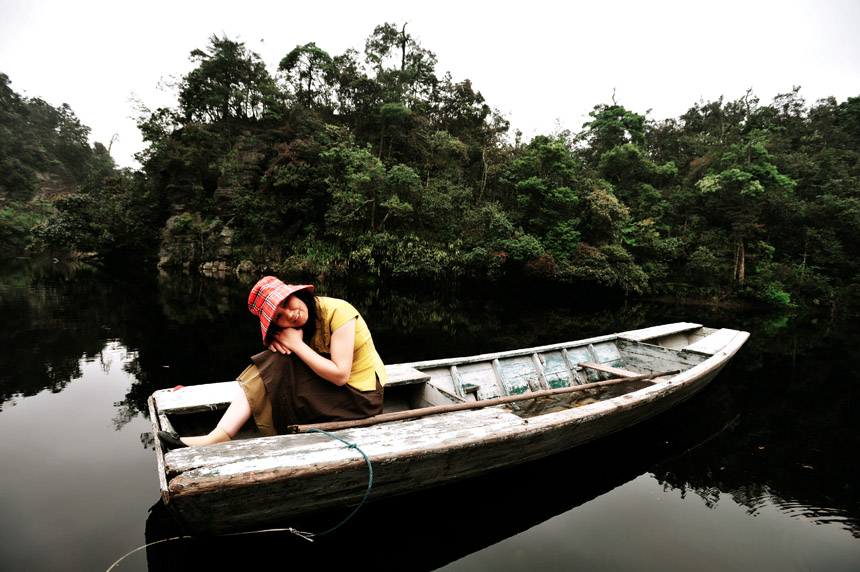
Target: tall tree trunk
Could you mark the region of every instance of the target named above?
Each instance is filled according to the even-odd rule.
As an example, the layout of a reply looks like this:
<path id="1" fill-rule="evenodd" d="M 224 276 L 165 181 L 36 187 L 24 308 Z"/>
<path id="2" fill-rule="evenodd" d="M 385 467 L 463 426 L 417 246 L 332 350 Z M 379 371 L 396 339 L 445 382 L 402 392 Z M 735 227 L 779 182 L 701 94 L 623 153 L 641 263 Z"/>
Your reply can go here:
<path id="1" fill-rule="evenodd" d="M 408 22 L 403 25 L 401 32 L 401 71 L 404 71 L 406 66 L 406 55 L 407 41 L 407 37 L 405 33 L 405 28 Z"/>
<path id="2" fill-rule="evenodd" d="M 483 197 L 483 194 L 486 187 L 487 178 L 488 174 L 488 164 L 486 156 L 487 154 L 487 146 L 485 142 L 482 151 L 482 173 L 481 178 L 478 198 L 477 202 L 480 203 Z"/>
<path id="3" fill-rule="evenodd" d="M 371 238 L 373 238 L 375 234 L 375 215 L 377 199 L 377 191 L 374 187 L 373 194 L 373 198 L 371 210 Z"/>
<path id="4" fill-rule="evenodd" d="M 745 278 L 745 249 L 743 240 L 739 240 L 736 249 L 735 276 L 739 283 L 743 283 Z"/>

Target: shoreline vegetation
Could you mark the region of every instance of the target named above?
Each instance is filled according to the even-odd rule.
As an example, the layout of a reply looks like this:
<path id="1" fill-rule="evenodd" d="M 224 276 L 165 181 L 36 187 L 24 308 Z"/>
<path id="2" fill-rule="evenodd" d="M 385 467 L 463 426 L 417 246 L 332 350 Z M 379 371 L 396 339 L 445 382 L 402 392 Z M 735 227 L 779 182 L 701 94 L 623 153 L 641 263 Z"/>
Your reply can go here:
<path id="1" fill-rule="evenodd" d="M 272 72 L 243 43 L 214 35 L 190 56 L 196 67 L 175 84 L 176 106 L 152 110 L 138 104 L 138 125 L 148 147 L 138 155 L 141 170 L 117 169 L 107 146 L 88 143 L 89 131 L 66 104 L 60 107 L 14 93 L 10 78 L 0 72 L 0 233 L 4 258 L 45 252 L 61 259 L 71 255 L 107 266 L 183 268 L 208 273 L 301 273 L 318 278 L 367 276 L 369 280 L 494 284 L 527 283 L 589 289 L 645 298 L 812 309 L 856 315 L 860 307 L 860 97 L 837 103 L 834 97 L 807 104 L 797 86 L 764 105 L 750 89 L 737 100 L 696 101 L 681 117 L 657 121 L 612 101 L 595 105 L 579 132 L 561 130 L 526 141 L 469 81 L 438 72 L 435 54 L 412 38 L 405 25 L 382 24 L 367 38 L 364 50 L 331 55 L 313 43 L 294 47 Z"/>

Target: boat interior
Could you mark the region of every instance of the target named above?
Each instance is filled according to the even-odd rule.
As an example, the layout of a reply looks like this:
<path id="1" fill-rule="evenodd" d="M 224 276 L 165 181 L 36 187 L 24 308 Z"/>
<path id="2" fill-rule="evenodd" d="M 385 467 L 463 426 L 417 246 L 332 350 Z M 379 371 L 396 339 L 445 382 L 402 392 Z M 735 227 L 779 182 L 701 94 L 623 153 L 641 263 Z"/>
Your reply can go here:
<path id="1" fill-rule="evenodd" d="M 677 323 L 554 345 L 468 357 L 386 366 L 389 377 L 385 390 L 385 413 L 524 395 L 524 400 L 507 404 L 511 412 L 524 418 L 615 397 L 650 385 L 655 380 L 635 380 L 598 388 L 543 397 L 539 399 L 527 398 L 527 394 L 537 391 L 567 388 L 603 381 L 688 369 L 702 362 L 727 345 L 739 332 L 735 330 L 706 328 L 694 323 Z M 185 435 L 201 435 L 215 427 L 223 411 L 239 390 L 237 381 L 184 387 L 181 391 L 160 390 L 153 397 L 161 427 Z M 252 438 L 260 435 L 251 419 L 236 438 Z"/>

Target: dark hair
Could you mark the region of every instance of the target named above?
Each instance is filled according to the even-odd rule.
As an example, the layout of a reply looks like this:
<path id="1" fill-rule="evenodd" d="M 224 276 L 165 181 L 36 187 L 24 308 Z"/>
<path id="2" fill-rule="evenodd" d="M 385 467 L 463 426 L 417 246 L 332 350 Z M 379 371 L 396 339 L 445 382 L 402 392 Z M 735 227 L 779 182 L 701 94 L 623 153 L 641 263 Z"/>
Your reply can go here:
<path id="1" fill-rule="evenodd" d="M 308 319 L 304 326 L 302 326 L 303 334 L 303 339 L 309 346 L 315 334 L 317 325 L 317 309 L 316 298 L 310 290 L 306 289 L 302 289 L 290 295 L 295 296 L 305 303 L 308 309 Z M 271 323 L 266 335 L 265 344 L 266 346 L 270 345 L 274 338 L 283 328 Z M 279 304 L 279 306 L 288 300 L 289 296 Z"/>
<path id="2" fill-rule="evenodd" d="M 308 318 L 306 323 L 303 327 L 303 339 L 309 345 L 315 334 L 317 325 L 317 307 L 316 298 L 311 291 L 307 289 L 303 289 L 293 294 L 305 303 L 308 309 Z"/>

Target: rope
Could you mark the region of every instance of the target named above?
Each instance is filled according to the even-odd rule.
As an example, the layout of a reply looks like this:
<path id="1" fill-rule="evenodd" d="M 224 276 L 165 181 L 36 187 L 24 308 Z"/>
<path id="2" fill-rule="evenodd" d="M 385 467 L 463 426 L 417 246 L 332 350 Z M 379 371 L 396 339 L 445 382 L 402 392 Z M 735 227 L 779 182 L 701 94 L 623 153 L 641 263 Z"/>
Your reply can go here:
<path id="1" fill-rule="evenodd" d="M 318 533 L 300 531 L 291 527 L 287 528 L 277 528 L 224 534 L 218 536 L 235 536 L 273 532 L 287 532 L 313 543 L 315 536 L 323 536 L 329 534 L 342 526 L 354 516 L 364 504 L 368 498 L 372 489 L 373 475 L 372 465 L 368 456 L 355 444 L 347 441 L 338 436 L 320 429 L 310 428 L 304 432 L 309 433 L 313 432 L 323 434 L 340 441 L 345 444 L 348 448 L 357 450 L 364 458 L 368 467 L 369 476 L 367 489 L 361 501 L 350 514 L 345 517 L 341 522 L 325 531 Z M 170 541 L 195 538 L 191 536 L 178 536 L 152 542 L 131 550 L 111 565 L 106 572 L 111 572 L 118 564 L 132 554 L 148 547 Z"/>
<path id="2" fill-rule="evenodd" d="M 179 540 L 189 538 L 194 538 L 189 536 L 181 536 L 177 537 L 173 537 L 152 542 L 131 550 L 116 561 L 106 570 L 109 572 L 115 568 L 119 563 L 132 554 L 143 549 L 162 543 L 175 540 Z"/>
<path id="3" fill-rule="evenodd" d="M 371 492 L 373 480 L 373 471 L 371 462 L 368 456 L 354 443 L 350 443 L 338 436 L 320 429 L 312 428 L 306 429 L 306 433 L 315 432 L 323 434 L 338 440 L 347 445 L 348 448 L 357 450 L 364 458 L 367 464 L 369 475 L 367 489 L 364 496 L 361 501 L 349 515 L 343 519 L 340 523 L 325 531 L 317 534 L 309 533 L 312 536 L 323 536 L 332 532 L 343 525 L 355 515 L 367 500 Z M 313 541 L 310 537 L 307 539 Z"/>

